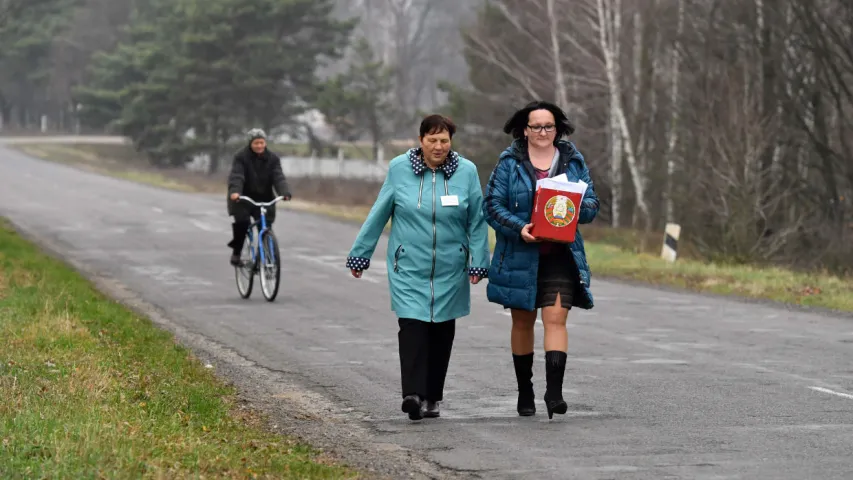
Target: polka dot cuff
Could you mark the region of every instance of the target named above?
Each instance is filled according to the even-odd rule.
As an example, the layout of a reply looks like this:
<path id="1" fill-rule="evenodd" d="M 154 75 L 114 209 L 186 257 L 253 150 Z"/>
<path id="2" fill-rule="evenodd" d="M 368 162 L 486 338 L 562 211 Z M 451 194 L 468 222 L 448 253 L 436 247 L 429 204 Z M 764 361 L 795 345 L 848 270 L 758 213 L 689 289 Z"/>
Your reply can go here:
<path id="1" fill-rule="evenodd" d="M 487 278 L 488 276 L 488 268 L 470 267 L 468 270 L 469 275 L 472 276 L 476 276 L 482 278 Z"/>
<path id="2" fill-rule="evenodd" d="M 350 270 L 363 271 L 368 269 L 370 265 L 370 259 L 358 257 L 347 257 L 346 267 L 350 269 Z"/>

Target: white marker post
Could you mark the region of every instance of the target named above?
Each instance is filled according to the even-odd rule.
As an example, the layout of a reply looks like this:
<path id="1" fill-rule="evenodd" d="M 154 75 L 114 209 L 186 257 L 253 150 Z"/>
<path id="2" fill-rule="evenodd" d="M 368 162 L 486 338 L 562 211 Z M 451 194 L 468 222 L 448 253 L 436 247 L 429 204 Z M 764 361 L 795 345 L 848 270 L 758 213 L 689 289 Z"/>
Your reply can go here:
<path id="1" fill-rule="evenodd" d="M 681 230 L 681 226 L 673 223 L 668 223 L 665 228 L 665 232 L 661 255 L 663 259 L 671 263 L 675 263 L 677 256 L 677 245 Z"/>

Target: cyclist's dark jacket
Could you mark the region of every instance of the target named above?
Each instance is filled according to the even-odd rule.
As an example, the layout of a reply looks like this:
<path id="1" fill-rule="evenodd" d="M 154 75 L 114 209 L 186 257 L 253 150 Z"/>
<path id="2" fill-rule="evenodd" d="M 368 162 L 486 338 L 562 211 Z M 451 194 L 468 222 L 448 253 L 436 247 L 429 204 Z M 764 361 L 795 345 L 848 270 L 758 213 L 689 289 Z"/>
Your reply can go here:
<path id="1" fill-rule="evenodd" d="M 281 166 L 281 161 L 278 156 L 267 149 L 260 156 L 254 153 L 249 145 L 235 154 L 231 170 L 228 179 L 228 196 L 235 192 L 247 196 L 258 202 L 264 202 L 271 201 L 279 195 L 291 198 L 290 190 Z M 244 202 L 239 202 L 228 201 L 228 215 L 235 215 L 235 209 L 245 209 L 254 208 L 251 204 Z"/>

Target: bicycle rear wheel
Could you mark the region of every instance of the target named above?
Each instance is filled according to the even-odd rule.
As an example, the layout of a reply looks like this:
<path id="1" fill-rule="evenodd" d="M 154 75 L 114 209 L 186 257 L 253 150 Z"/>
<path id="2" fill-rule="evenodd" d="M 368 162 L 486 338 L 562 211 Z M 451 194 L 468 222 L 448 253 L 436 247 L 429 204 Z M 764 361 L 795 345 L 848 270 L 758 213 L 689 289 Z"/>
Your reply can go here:
<path id="1" fill-rule="evenodd" d="M 280 273 L 280 260 L 279 249 L 276 237 L 272 231 L 268 230 L 263 235 L 261 244 L 264 251 L 264 258 L 259 270 L 262 292 L 266 300 L 270 302 L 274 301 L 277 295 L 279 289 Z M 261 263 L 260 257 L 258 260 Z"/>
<path id="2" fill-rule="evenodd" d="M 256 262 L 253 255 L 253 248 L 252 235 L 248 233 L 244 242 L 243 248 L 241 252 L 240 264 L 235 267 L 235 278 L 237 285 L 238 292 L 243 299 L 248 299 L 251 295 L 253 287 L 255 264 Z"/>

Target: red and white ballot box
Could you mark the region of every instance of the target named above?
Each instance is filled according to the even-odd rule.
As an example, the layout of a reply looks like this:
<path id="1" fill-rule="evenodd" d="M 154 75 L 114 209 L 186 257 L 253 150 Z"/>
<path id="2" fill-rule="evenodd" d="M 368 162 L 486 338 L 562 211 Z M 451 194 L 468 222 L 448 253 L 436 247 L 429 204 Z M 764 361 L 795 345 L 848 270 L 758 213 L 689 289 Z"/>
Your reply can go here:
<path id="1" fill-rule="evenodd" d="M 564 174 L 556 177 L 543 179 L 538 181 L 534 201 L 531 234 L 539 239 L 560 243 L 572 243 L 575 239 L 582 200 L 588 186 L 584 181 L 570 182 Z"/>

